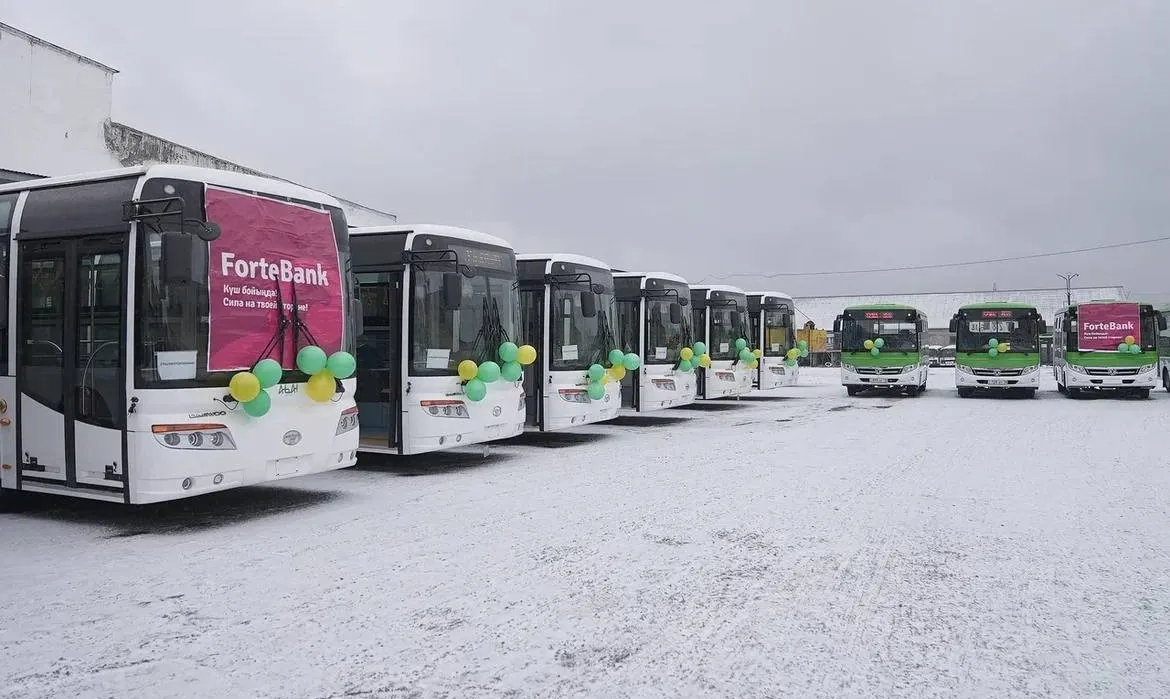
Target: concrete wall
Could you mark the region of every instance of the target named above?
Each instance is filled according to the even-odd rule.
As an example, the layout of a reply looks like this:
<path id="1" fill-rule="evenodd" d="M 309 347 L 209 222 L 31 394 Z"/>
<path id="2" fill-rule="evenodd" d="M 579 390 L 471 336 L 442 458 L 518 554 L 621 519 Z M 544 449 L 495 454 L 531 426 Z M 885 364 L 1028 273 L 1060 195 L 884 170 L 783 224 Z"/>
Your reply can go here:
<path id="1" fill-rule="evenodd" d="M 0 181 L 21 179 L 22 172 L 50 176 L 160 162 L 192 165 L 282 179 L 112 121 L 111 122 L 112 88 L 116 70 L 0 22 Z M 340 198 L 350 225 L 363 226 L 395 223 L 397 216 Z"/>
<path id="2" fill-rule="evenodd" d="M 103 124 L 110 114 L 114 70 L 106 66 L 0 23 L 0 168 L 21 172 L 44 174 L 58 174 L 115 167 L 118 163 L 105 148 Z"/>

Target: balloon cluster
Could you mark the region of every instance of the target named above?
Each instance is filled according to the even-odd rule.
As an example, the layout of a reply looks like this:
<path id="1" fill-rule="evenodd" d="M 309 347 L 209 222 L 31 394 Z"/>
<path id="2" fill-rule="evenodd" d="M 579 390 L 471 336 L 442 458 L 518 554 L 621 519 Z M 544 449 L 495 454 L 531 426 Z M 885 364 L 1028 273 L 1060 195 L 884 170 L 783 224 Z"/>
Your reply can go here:
<path id="1" fill-rule="evenodd" d="M 999 342 L 995 337 L 988 340 L 988 352 L 989 356 L 994 357 L 1001 353 L 1009 352 L 1010 348 L 1010 344 Z"/>
<path id="2" fill-rule="evenodd" d="M 469 359 L 461 361 L 457 367 L 458 376 L 463 382 L 463 392 L 470 401 L 477 402 L 483 400 L 487 393 L 487 384 L 502 379 L 509 382 L 521 380 L 523 373 L 523 367 L 532 364 L 537 356 L 535 348 L 527 344 L 518 347 L 515 343 L 508 341 L 501 344 L 497 352 L 502 365 L 494 361 L 487 361 L 479 364 Z"/>
<path id="3" fill-rule="evenodd" d="M 883 338 L 880 337 L 873 340 L 865 340 L 863 344 L 864 348 L 870 352 L 874 356 L 878 356 L 885 343 Z"/>
<path id="4" fill-rule="evenodd" d="M 788 366 L 792 367 L 797 365 L 797 359 L 807 357 L 809 353 L 808 344 L 806 340 L 800 340 L 796 346 L 788 350 L 785 354 L 785 362 Z"/>
<path id="5" fill-rule="evenodd" d="M 587 392 L 590 398 L 594 400 L 599 400 L 605 396 L 605 385 L 611 381 L 621 381 L 628 371 L 634 371 L 641 367 L 641 360 L 636 353 L 624 353 L 621 349 L 615 348 L 608 353 L 607 357 L 610 367 L 607 369 L 598 363 L 592 364 L 587 371 L 587 376 L 589 381 Z"/>
<path id="6" fill-rule="evenodd" d="M 756 368 L 759 364 L 759 350 L 754 351 L 748 348 L 746 339 L 742 338 L 738 338 L 735 342 L 735 346 L 737 354 L 737 359 L 748 368 Z"/>
<path id="7" fill-rule="evenodd" d="M 706 344 L 700 341 L 694 343 L 692 347 L 683 347 L 680 351 L 680 358 L 678 370 L 683 372 L 687 372 L 701 368 L 710 368 L 711 361 Z"/>
<path id="8" fill-rule="evenodd" d="M 1127 353 L 1132 353 L 1134 354 L 1141 353 L 1140 345 L 1136 344 L 1136 340 L 1134 336 L 1130 335 L 1125 337 L 1123 343 L 1118 344 L 1118 352 Z"/>
<path id="9" fill-rule="evenodd" d="M 350 353 L 341 351 L 328 355 L 318 346 L 306 346 L 298 352 L 296 360 L 297 368 L 310 377 L 305 391 L 314 401 L 323 402 L 328 400 L 334 395 L 336 388 L 335 378 L 340 379 L 349 378 L 356 369 L 356 361 Z M 251 371 L 241 371 L 232 376 L 229 383 L 229 395 L 241 404 L 246 415 L 258 418 L 264 416 L 271 409 L 271 399 L 266 390 L 280 382 L 284 370 L 278 361 L 270 358 L 265 358 L 256 363 Z"/>

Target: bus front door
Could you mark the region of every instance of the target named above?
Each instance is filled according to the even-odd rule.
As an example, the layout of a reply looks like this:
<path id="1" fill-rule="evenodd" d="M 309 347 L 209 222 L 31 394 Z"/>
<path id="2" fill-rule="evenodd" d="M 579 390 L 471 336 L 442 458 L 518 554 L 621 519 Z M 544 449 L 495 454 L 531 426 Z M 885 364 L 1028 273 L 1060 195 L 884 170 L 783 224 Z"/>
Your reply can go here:
<path id="1" fill-rule="evenodd" d="M 359 287 L 363 317 L 362 333 L 357 340 L 357 387 L 355 397 L 359 408 L 360 446 L 381 451 L 401 448 L 401 391 L 402 361 L 401 343 L 402 331 L 402 272 L 390 272 L 360 272 L 356 274 Z"/>
<path id="2" fill-rule="evenodd" d="M 89 491 L 91 497 L 129 501 L 126 485 L 126 348 L 128 340 L 126 309 L 126 235 L 20 241 L 18 254 L 17 389 L 19 476 L 22 488 L 54 487 Z"/>

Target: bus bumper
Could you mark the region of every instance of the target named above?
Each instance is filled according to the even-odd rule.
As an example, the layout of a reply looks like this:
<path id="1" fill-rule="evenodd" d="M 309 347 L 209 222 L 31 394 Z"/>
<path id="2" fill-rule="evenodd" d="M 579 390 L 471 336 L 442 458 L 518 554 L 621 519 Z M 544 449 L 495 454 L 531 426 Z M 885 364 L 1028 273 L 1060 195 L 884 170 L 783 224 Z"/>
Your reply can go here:
<path id="1" fill-rule="evenodd" d="M 917 368 L 897 374 L 863 374 L 851 369 L 841 368 L 841 384 L 847 386 L 862 386 L 868 388 L 901 388 L 925 385 L 927 378 L 927 369 L 919 365 Z"/>
<path id="2" fill-rule="evenodd" d="M 1086 374 L 1068 368 L 1064 373 L 1066 387 L 1083 390 L 1120 391 L 1157 388 L 1158 382 L 1157 365 L 1148 365 L 1146 369 L 1136 374 L 1128 375 L 1108 375 Z"/>
<path id="3" fill-rule="evenodd" d="M 1002 390 L 1020 388 L 1039 388 L 1040 369 L 1038 365 L 1033 367 L 1028 367 L 1026 372 L 1019 375 L 1010 376 L 1006 375 L 997 376 L 993 375 L 976 375 L 967 370 L 965 366 L 956 368 L 955 374 L 957 387 L 987 390 Z"/>

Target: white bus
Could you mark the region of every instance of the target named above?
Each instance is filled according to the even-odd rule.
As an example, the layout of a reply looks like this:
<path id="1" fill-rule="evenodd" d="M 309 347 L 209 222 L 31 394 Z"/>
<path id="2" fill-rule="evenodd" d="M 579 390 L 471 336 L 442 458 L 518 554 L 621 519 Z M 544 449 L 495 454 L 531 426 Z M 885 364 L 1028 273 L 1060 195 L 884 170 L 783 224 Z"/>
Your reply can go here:
<path id="1" fill-rule="evenodd" d="M 537 349 L 538 358 L 532 370 L 525 372 L 526 425 L 537 432 L 556 431 L 611 419 L 617 416 L 621 403 L 619 382 L 609 375 L 610 356 L 621 352 L 613 323 L 615 315 L 614 281 L 611 268 L 600 260 L 573 254 L 517 254 L 520 297 L 520 338 Z M 623 361 L 630 361 L 631 372 L 639 366 L 636 355 L 623 355 Z M 601 376 L 589 376 L 600 367 Z"/>
<path id="2" fill-rule="evenodd" d="M 617 304 L 617 327 L 620 346 L 624 352 L 632 352 L 645 359 L 639 371 L 628 372 L 621 381 L 622 409 L 640 413 L 689 404 L 695 400 L 696 378 L 694 369 L 699 359 L 693 355 L 683 364 L 683 349 L 691 346 L 689 314 L 690 292 L 686 280 L 676 275 L 662 272 L 650 273 L 614 272 L 614 280 Z"/>
<path id="3" fill-rule="evenodd" d="M 700 369 L 697 373 L 696 399 L 701 400 L 740 396 L 749 393 L 752 387 L 752 371 L 743 351 L 750 353 L 746 292 L 736 287 L 723 285 L 690 286 L 692 314 L 692 330 L 695 340 L 704 344 L 711 361 L 711 367 Z"/>
<path id="4" fill-rule="evenodd" d="M 192 167 L 156 165 L 0 185 L 0 269 L 5 270 L 0 340 L 0 501 L 28 491 L 131 504 L 158 502 L 348 466 L 355 462 L 358 438 L 353 372 L 350 260 L 346 219 L 336 199 L 286 182 Z"/>
<path id="5" fill-rule="evenodd" d="M 790 355 L 791 350 L 796 350 L 794 302 L 790 296 L 781 292 L 747 292 L 749 344 L 762 350 L 759 365 L 752 373 L 754 386 L 762 391 L 796 384 L 799 376 L 798 358 Z"/>
<path id="6" fill-rule="evenodd" d="M 513 437 L 524 432 L 524 396 L 516 337 L 518 302 L 515 252 L 506 240 L 463 228 L 431 225 L 396 225 L 350 229 L 350 241 L 361 302 L 361 327 L 357 342 L 357 400 L 361 424 L 360 451 L 383 454 L 410 455 Z"/>

